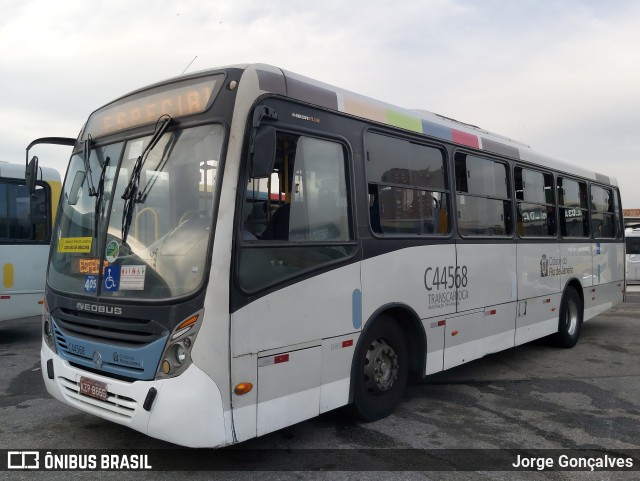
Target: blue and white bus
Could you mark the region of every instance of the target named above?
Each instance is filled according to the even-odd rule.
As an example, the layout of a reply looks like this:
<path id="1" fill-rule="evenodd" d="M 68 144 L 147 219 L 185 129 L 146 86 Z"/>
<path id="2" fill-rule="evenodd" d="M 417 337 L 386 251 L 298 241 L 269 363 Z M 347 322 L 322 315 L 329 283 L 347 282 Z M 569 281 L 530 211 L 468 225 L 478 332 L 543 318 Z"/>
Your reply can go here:
<path id="1" fill-rule="evenodd" d="M 160 439 L 186 446 L 223 446 L 253 438 L 349 404 L 358 417 L 371 421 L 389 415 L 401 401 L 410 371 L 422 377 L 545 336 L 553 336 L 560 347 L 574 346 L 584 322 L 624 300 L 624 227 L 616 179 L 547 157 L 526 145 L 430 112 L 406 110 L 267 65 L 257 64 L 219 68 L 165 81 L 130 93 L 92 112 L 77 141 L 66 174 L 50 255 L 43 320 L 42 371 L 48 392 L 64 403 Z"/>

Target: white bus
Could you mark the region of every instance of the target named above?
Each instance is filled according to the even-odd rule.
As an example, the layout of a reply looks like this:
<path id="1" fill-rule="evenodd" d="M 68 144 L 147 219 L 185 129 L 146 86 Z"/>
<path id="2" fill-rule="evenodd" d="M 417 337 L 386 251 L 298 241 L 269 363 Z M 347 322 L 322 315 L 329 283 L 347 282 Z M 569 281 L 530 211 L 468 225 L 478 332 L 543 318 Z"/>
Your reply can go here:
<path id="1" fill-rule="evenodd" d="M 79 137 L 66 175 L 50 258 L 43 319 L 42 372 L 48 391 L 63 403 L 161 439 L 186 446 L 223 446 L 256 437 L 348 404 L 365 421 L 388 416 L 401 401 L 409 373 L 427 375 L 551 334 L 562 347 L 575 345 L 583 322 L 624 300 L 624 230 L 616 179 L 542 156 L 526 145 L 429 112 L 404 110 L 270 66 L 260 64 L 220 68 L 162 82 L 126 95 L 92 113 Z"/>
<path id="2" fill-rule="evenodd" d="M 0 321 L 32 316 L 41 315 L 44 296 L 45 278 L 52 229 L 61 189 L 60 175 L 55 169 L 41 168 L 32 196 L 25 180 L 25 164 L 0 163 Z"/>
<path id="3" fill-rule="evenodd" d="M 625 233 L 626 253 L 626 280 L 627 284 L 635 284 L 640 283 L 640 228 L 627 228 Z"/>

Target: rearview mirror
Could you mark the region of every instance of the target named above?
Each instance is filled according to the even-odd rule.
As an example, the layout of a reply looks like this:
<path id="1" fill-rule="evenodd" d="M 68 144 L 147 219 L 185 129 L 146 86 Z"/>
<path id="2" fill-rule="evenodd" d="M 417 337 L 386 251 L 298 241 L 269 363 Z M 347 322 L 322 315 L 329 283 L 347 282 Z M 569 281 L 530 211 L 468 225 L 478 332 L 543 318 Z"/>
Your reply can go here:
<path id="1" fill-rule="evenodd" d="M 35 187 L 37 179 L 38 169 L 38 157 L 34 156 L 28 164 L 25 170 L 25 183 L 28 189 L 29 195 L 33 196 L 35 192 Z"/>
<path id="2" fill-rule="evenodd" d="M 266 178 L 270 176 L 273 170 L 275 160 L 276 146 L 276 129 L 272 126 L 263 126 L 257 130 L 253 144 L 253 152 L 251 160 L 251 178 Z"/>

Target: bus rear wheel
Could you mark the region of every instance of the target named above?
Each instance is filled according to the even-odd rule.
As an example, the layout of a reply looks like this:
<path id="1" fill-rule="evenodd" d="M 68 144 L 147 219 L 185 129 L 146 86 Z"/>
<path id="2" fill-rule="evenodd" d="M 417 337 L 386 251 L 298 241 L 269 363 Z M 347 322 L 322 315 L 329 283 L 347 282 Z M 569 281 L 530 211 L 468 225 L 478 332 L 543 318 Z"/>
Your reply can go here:
<path id="1" fill-rule="evenodd" d="M 583 320 L 583 305 L 580 296 L 574 287 L 567 287 L 563 296 L 560 311 L 558 332 L 555 336 L 555 340 L 557 345 L 564 348 L 570 348 L 575 346 L 578 340 Z"/>
<path id="2" fill-rule="evenodd" d="M 374 421 L 385 417 L 392 413 L 400 402 L 405 391 L 408 377 L 408 354 L 406 341 L 403 331 L 394 319 L 388 316 L 380 316 L 370 330 L 366 332 L 357 354 L 354 375 L 354 395 L 353 408 L 360 419 L 367 421 Z"/>

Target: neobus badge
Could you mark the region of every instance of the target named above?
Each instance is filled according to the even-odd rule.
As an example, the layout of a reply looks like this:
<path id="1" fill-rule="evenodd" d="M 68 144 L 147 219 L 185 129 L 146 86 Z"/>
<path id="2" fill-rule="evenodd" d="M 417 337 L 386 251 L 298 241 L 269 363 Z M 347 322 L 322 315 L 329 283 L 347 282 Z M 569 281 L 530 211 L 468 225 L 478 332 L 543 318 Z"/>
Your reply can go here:
<path id="1" fill-rule="evenodd" d="M 76 303 L 76 309 L 79 310 L 97 313 L 103 314 L 122 315 L 122 308 L 118 307 L 109 306 L 87 303 L 81 302 Z"/>

